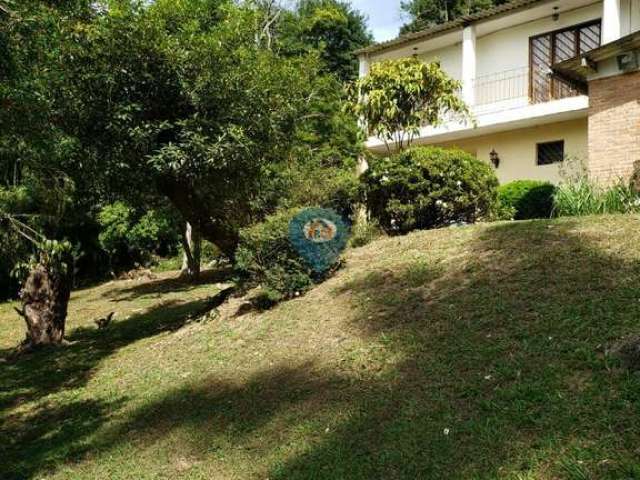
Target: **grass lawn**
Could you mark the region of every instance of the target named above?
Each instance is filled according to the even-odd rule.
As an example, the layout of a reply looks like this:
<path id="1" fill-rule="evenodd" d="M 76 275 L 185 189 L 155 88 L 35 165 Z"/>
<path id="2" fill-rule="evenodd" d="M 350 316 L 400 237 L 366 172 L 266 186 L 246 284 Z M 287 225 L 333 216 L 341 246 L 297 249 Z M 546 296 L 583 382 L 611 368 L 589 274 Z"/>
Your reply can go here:
<path id="1" fill-rule="evenodd" d="M 426 479 L 640 479 L 640 375 L 629 372 L 604 352 L 617 341 L 640 332 L 640 217 L 610 216 L 593 218 L 495 224 L 427 232 L 382 240 L 347 253 L 346 268 L 305 296 L 266 312 L 226 315 L 202 324 L 187 321 L 217 289 L 216 280 L 193 287 L 171 279 L 171 272 L 154 281 L 114 282 L 73 294 L 69 322 L 70 347 L 29 355 L 13 363 L 0 361 L 0 479 L 110 479 Z M 8 304 L 0 305 L 0 359 L 22 338 L 24 327 Z M 96 331 L 92 318 L 117 310 L 116 322 L 106 330 Z"/>

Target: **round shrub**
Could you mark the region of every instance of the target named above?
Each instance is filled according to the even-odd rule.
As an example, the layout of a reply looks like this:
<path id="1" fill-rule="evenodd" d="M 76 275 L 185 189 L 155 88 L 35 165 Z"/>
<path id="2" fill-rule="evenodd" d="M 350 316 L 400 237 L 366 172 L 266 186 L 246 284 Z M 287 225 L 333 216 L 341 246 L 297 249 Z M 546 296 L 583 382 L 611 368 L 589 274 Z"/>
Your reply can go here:
<path id="1" fill-rule="evenodd" d="M 239 244 L 236 254 L 235 268 L 241 278 L 253 284 L 260 284 L 265 290 L 265 294 L 272 303 L 292 297 L 310 288 L 314 282 L 312 271 L 294 249 L 289 240 L 289 222 L 301 211 L 300 207 L 281 211 L 267 218 L 262 222 L 250 227 L 241 230 Z"/>
<path id="2" fill-rule="evenodd" d="M 556 187 L 548 182 L 531 180 L 517 180 L 498 187 L 498 197 L 502 208 L 513 211 L 513 218 L 516 220 L 522 220 L 538 218 L 547 218 L 551 217 L 553 208 L 553 198 L 555 193 Z"/>
<path id="3" fill-rule="evenodd" d="M 394 233 L 406 233 L 413 230 L 435 228 L 462 222 L 471 223 L 493 214 L 497 207 L 497 193 L 498 181 L 491 167 L 470 154 L 459 149 L 447 149 L 431 147 L 417 147 L 387 158 L 376 160 L 363 177 L 369 210 L 387 232 Z"/>
<path id="4" fill-rule="evenodd" d="M 262 299 L 265 300 L 261 306 L 265 307 L 296 296 L 310 289 L 315 283 L 319 283 L 333 273 L 340 263 L 339 258 L 325 273 L 317 274 L 313 270 L 297 252 L 290 241 L 289 225 L 292 219 L 301 212 L 303 208 L 293 208 L 280 211 L 268 217 L 262 222 L 241 230 L 238 247 L 236 251 L 235 268 L 237 273 L 243 281 L 250 285 L 261 285 L 263 289 Z"/>

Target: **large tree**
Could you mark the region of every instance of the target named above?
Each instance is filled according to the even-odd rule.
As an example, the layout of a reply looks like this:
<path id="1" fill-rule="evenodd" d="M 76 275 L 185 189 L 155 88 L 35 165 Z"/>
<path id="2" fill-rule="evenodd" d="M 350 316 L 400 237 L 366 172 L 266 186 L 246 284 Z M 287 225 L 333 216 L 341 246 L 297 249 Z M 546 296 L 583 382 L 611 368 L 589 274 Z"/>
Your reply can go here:
<path id="1" fill-rule="evenodd" d="M 190 226 L 232 258 L 235 252 L 239 229 L 260 219 L 275 208 L 285 192 L 277 178 L 302 144 L 324 133 L 314 126 L 323 119 L 325 132 L 338 110 L 336 102 L 326 100 L 338 97 L 340 89 L 334 77 L 322 74 L 322 61 L 314 51 L 299 55 L 280 54 L 269 31 L 271 18 L 260 9 L 217 0 L 187 0 L 183 2 L 160 0 L 150 5 L 119 2 L 90 22 L 80 23 L 68 31 L 58 59 L 63 75 L 55 89 L 54 105 L 64 131 L 77 140 L 84 154 L 81 165 L 85 174 L 100 181 L 96 188 L 110 188 L 121 192 L 144 191 L 152 187 L 169 198 Z"/>
<path id="2" fill-rule="evenodd" d="M 454 20 L 461 16 L 473 13 L 498 5 L 505 3 L 510 0 L 406 0 L 401 2 L 401 9 L 408 14 L 409 20 L 402 28 L 403 33 L 424 29 L 442 23 Z"/>
<path id="3" fill-rule="evenodd" d="M 347 2 L 338 0 L 299 0 L 292 12 L 285 14 L 279 28 L 281 39 L 281 49 L 296 54 L 307 53 L 314 50 L 319 51 L 326 70 L 334 74 L 343 81 L 354 80 L 358 75 L 358 61 L 354 52 L 372 43 L 373 38 L 367 27 L 365 17 Z"/>

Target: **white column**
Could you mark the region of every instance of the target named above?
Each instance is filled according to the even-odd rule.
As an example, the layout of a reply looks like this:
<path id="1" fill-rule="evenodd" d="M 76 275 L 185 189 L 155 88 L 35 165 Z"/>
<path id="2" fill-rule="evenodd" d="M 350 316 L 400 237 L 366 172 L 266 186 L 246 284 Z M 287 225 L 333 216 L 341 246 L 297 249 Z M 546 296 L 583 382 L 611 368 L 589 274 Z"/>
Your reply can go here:
<path id="1" fill-rule="evenodd" d="M 602 32 L 602 45 L 612 42 L 621 38 L 621 0 L 604 0 L 603 3 Z"/>
<path id="2" fill-rule="evenodd" d="M 359 77 L 361 78 L 366 76 L 369 72 L 370 65 L 369 58 L 367 54 L 361 54 L 359 57 Z"/>
<path id="3" fill-rule="evenodd" d="M 475 94 L 474 81 L 476 77 L 476 67 L 477 63 L 476 56 L 476 31 L 475 26 L 471 25 L 464 28 L 463 32 L 462 53 L 462 77 L 463 89 L 462 93 L 463 99 L 467 105 L 472 106 L 475 102 Z"/>

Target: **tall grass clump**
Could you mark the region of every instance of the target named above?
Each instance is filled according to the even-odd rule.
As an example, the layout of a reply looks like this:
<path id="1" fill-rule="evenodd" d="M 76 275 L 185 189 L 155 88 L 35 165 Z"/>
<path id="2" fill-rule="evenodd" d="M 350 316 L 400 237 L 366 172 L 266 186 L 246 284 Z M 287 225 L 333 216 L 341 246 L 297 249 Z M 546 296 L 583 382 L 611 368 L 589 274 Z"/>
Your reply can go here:
<path id="1" fill-rule="evenodd" d="M 621 213 L 640 213 L 640 196 L 637 189 L 628 182 L 622 179 L 612 184 L 602 185 L 590 178 L 584 169 L 565 178 L 556 190 L 553 199 L 553 212 L 555 216 L 580 216 Z"/>

